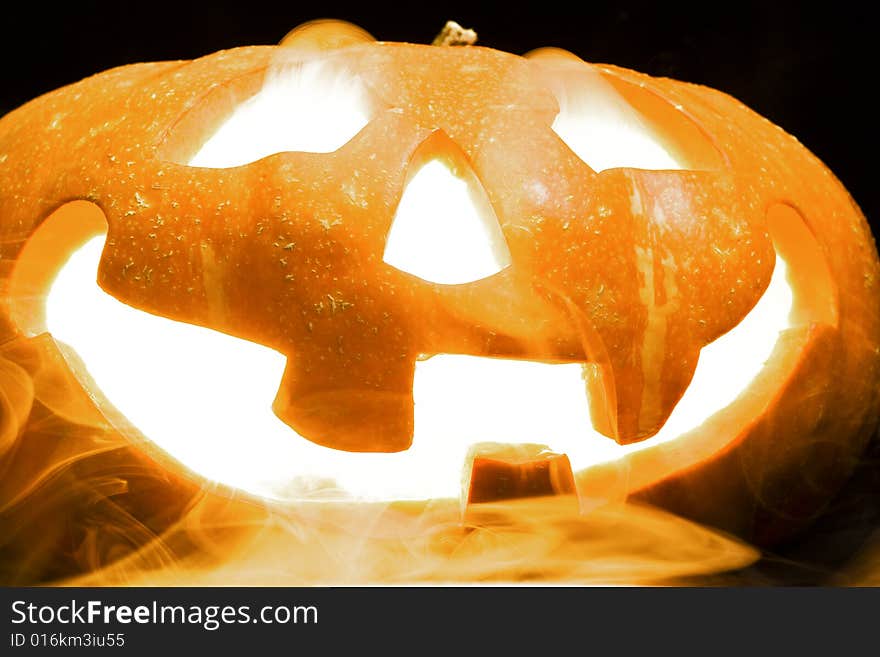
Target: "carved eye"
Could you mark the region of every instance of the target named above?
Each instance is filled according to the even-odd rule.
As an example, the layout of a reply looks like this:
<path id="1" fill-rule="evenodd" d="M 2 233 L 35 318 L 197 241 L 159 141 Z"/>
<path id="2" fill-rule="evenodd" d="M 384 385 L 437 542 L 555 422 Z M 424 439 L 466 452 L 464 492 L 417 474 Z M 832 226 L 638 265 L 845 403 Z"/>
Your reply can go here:
<path id="1" fill-rule="evenodd" d="M 567 53 L 551 49 L 543 49 L 527 55 L 546 70 L 546 79 L 559 105 L 559 111 L 551 128 L 577 156 L 597 172 L 620 167 L 654 170 L 707 169 L 718 167 L 720 160 L 717 151 L 694 123 L 671 104 L 640 87 L 618 78 Z"/>
<path id="2" fill-rule="evenodd" d="M 190 166 L 221 168 L 244 165 L 276 153 L 287 151 L 326 153 L 336 151 L 364 128 L 370 120 L 370 106 L 365 87 L 358 77 L 346 69 L 326 60 L 311 60 L 275 66 L 267 70 L 265 83 L 259 92 L 239 105 L 229 117 L 189 161 Z"/>

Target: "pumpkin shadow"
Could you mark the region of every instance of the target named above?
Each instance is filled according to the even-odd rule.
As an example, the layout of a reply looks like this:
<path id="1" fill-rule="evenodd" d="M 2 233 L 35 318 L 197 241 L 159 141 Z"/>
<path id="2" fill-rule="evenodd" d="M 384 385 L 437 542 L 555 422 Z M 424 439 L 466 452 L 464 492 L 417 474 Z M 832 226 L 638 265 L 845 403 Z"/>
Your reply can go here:
<path id="1" fill-rule="evenodd" d="M 691 578 L 685 584 L 716 586 L 848 586 L 877 585 L 880 581 L 880 430 L 871 440 L 863 456 L 845 485 L 813 523 L 789 539 L 764 551 L 761 559 L 745 569 L 704 578 Z"/>

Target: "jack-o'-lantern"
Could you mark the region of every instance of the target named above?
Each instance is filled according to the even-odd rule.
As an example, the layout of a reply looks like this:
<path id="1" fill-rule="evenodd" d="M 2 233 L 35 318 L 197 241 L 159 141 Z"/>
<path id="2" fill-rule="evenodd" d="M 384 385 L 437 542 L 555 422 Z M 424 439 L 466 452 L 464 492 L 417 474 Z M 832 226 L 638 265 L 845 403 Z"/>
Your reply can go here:
<path id="1" fill-rule="evenodd" d="M 880 264 L 866 221 L 839 181 L 796 140 L 729 97 L 711 89 L 585 62 L 559 50 L 540 50 L 521 57 L 478 46 L 446 47 L 377 42 L 350 25 L 323 23 L 295 31 L 278 47 L 239 48 L 188 62 L 131 65 L 103 73 L 30 102 L 0 120 L 0 326 L 4 342 L 52 333 L 92 402 L 123 431 L 145 435 L 163 466 L 281 501 L 351 495 L 381 500 L 458 496 L 465 462 L 463 501 L 474 504 L 506 496 L 577 493 L 582 514 L 610 500 L 634 497 L 760 541 L 771 541 L 809 520 L 846 478 L 880 414 Z M 99 293 L 80 284 L 98 260 Z M 3 384 L 4 412 L 14 413 L 14 386 Z"/>

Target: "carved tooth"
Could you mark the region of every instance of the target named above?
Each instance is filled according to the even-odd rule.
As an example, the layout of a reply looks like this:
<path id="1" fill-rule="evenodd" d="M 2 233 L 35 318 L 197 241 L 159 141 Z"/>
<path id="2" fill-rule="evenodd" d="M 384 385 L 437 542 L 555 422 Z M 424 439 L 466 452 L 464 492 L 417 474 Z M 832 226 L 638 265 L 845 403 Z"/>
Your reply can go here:
<path id="1" fill-rule="evenodd" d="M 480 516 L 481 505 L 524 498 L 559 496 L 558 507 L 565 507 L 575 513 L 579 511 L 579 502 L 572 470 L 568 457 L 564 454 L 557 454 L 545 445 L 529 444 L 478 443 L 471 447 L 465 461 L 462 494 L 463 517 L 472 520 Z"/>

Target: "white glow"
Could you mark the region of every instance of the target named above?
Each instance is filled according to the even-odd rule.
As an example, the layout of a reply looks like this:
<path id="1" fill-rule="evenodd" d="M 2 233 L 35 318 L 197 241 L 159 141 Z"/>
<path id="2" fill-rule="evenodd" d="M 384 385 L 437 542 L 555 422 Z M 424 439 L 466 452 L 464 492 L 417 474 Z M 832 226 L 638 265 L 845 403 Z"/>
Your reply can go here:
<path id="1" fill-rule="evenodd" d="M 244 165 L 272 154 L 287 151 L 298 151 L 322 153 L 335 151 L 357 134 L 369 121 L 368 103 L 365 89 L 358 78 L 322 60 L 316 60 L 270 69 L 262 90 L 240 105 L 190 161 L 191 166 L 218 168 Z"/>
<path id="2" fill-rule="evenodd" d="M 392 454 L 346 453 L 319 446 L 298 436 L 271 413 L 271 406 L 284 366 L 284 357 L 272 350 L 209 330 L 172 321 L 135 310 L 101 291 L 94 279 L 104 238 L 96 238 L 74 254 L 54 282 L 47 305 L 47 324 L 54 337 L 74 348 L 105 395 L 144 435 L 183 464 L 206 477 L 258 495 L 281 499 L 352 496 L 364 499 L 415 499 L 459 496 L 462 466 L 469 446 L 474 442 L 541 443 L 568 455 L 575 470 L 674 438 L 733 401 L 763 366 L 781 330 L 787 328 L 792 298 L 780 258 L 767 292 L 742 323 L 702 351 L 694 380 L 661 433 L 645 442 L 622 447 L 591 429 L 580 364 L 554 365 L 443 354 L 417 364 L 415 382 L 415 438 L 411 450 Z"/>
<path id="3" fill-rule="evenodd" d="M 578 67 L 577 71 L 571 71 L 565 76 L 566 83 L 555 91 L 560 110 L 553 123 L 552 128 L 577 156 L 597 172 L 611 168 L 624 167 L 654 170 L 675 170 L 684 168 L 654 137 L 636 110 L 597 72 L 587 67 Z"/>
<path id="4" fill-rule="evenodd" d="M 394 267 L 433 283 L 456 284 L 472 282 L 498 273 L 510 264 L 510 255 L 500 227 L 482 188 L 474 189 L 465 179 L 456 176 L 441 160 L 431 160 L 416 173 L 406 186 L 387 238 L 383 260 Z"/>
<path id="5" fill-rule="evenodd" d="M 642 442 L 621 446 L 605 438 L 604 443 L 588 444 L 584 441 L 560 447 L 553 443 L 553 448 L 567 452 L 575 471 L 596 463 L 611 461 L 623 455 L 671 440 L 697 427 L 710 417 L 733 402 L 763 368 L 775 347 L 780 332 L 789 328 L 789 317 L 793 303 L 793 294 L 786 276 L 786 262 L 777 254 L 776 265 L 770 283 L 763 296 L 738 325 L 702 349 L 691 383 L 660 431 L 650 438 Z"/>

